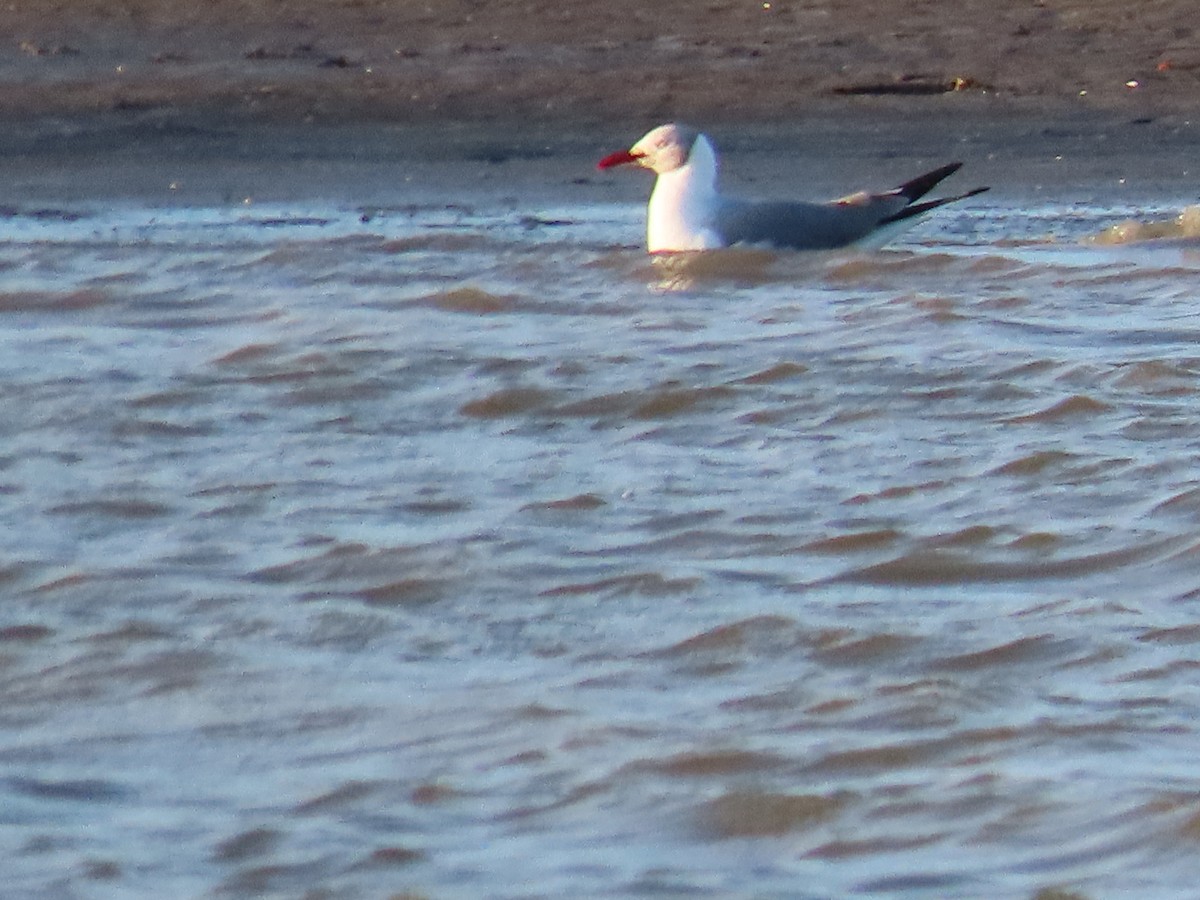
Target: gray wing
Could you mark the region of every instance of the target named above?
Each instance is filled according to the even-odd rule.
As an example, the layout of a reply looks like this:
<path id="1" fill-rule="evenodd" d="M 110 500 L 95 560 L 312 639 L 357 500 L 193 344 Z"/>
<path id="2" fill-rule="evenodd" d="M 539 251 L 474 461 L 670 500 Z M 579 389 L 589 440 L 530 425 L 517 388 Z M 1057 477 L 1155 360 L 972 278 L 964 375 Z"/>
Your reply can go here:
<path id="1" fill-rule="evenodd" d="M 844 247 L 866 236 L 885 220 L 903 210 L 909 202 L 906 197 L 890 194 L 860 194 L 829 203 L 724 200 L 717 212 L 715 226 L 725 244 L 765 244 L 779 248 L 799 249 L 831 249 Z"/>
<path id="2" fill-rule="evenodd" d="M 767 244 L 780 248 L 800 249 L 835 249 L 858 242 L 883 226 L 906 227 L 939 206 L 979 194 L 988 188 L 983 187 L 954 196 L 918 203 L 930 190 L 961 167 L 962 163 L 954 162 L 928 172 L 883 193 L 859 192 L 828 203 L 723 200 L 716 214 L 715 227 L 727 245 L 740 243 Z"/>

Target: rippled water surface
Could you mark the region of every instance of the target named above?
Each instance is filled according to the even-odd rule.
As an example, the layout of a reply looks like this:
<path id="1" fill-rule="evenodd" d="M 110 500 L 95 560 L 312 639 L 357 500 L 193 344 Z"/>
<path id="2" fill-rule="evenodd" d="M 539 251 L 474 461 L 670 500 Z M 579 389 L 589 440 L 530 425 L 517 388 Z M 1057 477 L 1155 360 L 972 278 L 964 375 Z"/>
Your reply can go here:
<path id="1" fill-rule="evenodd" d="M 544 206 L 535 213 L 492 202 L 369 209 L 331 205 L 11 208 L 0 222 L 0 431 L 0 587 L 0 841 L 8 897 L 894 897 L 1189 896 L 1197 881 L 1200 592 L 1200 247 L 1191 238 L 1093 247 L 1081 239 L 1121 221 L 1173 210 L 1010 205 L 989 195 L 930 221 L 888 251 L 870 255 L 773 255 L 753 250 L 651 263 L 636 246 L 642 210 L 625 204 Z"/>

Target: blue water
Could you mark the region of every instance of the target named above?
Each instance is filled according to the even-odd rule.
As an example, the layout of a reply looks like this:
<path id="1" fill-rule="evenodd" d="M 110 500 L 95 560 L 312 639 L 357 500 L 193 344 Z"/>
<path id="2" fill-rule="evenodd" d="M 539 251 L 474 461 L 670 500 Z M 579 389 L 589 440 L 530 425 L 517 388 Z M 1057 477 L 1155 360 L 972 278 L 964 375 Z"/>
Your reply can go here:
<path id="1" fill-rule="evenodd" d="M 7 897 L 831 897 L 1031 897 L 1054 886 L 1089 897 L 1191 895 L 1199 817 L 1196 669 L 1200 327 L 1192 302 L 1200 261 L 1191 238 L 1097 247 L 1083 240 L 1122 219 L 1173 216 L 1172 198 L 1126 207 L 982 199 L 941 214 L 880 254 L 788 256 L 749 251 L 654 263 L 638 249 L 641 210 L 625 203 L 548 202 L 532 211 L 483 193 L 446 205 L 28 203 L 0 220 L 0 508 L 6 537 L 0 551 L 0 842 Z"/>

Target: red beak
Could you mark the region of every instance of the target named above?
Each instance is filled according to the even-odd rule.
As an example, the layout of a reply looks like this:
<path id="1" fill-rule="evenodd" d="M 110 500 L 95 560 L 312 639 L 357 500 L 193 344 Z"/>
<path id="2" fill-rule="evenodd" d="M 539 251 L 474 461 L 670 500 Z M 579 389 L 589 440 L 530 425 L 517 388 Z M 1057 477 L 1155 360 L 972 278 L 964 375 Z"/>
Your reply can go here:
<path id="1" fill-rule="evenodd" d="M 597 169 L 602 170 L 625 164 L 636 163 L 641 156 L 634 154 L 627 150 L 622 150 L 611 154 L 603 158 L 597 164 Z"/>

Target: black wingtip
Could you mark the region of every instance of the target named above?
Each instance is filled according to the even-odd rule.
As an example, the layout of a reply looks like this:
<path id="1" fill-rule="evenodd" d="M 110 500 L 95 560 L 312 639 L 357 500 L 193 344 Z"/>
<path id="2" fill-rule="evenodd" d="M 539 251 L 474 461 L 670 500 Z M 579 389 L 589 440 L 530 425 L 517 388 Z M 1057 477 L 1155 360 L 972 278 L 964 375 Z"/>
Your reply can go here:
<path id="1" fill-rule="evenodd" d="M 941 206 L 976 196 L 991 189 L 987 186 L 981 186 L 953 196 L 937 198 L 920 203 L 914 203 L 907 206 L 896 214 L 881 221 L 881 225 L 922 215 Z"/>
<path id="2" fill-rule="evenodd" d="M 955 161 L 922 175 L 902 184 L 895 189 L 895 193 L 903 196 L 911 203 L 919 199 L 926 194 L 939 183 L 962 167 L 963 163 Z"/>

